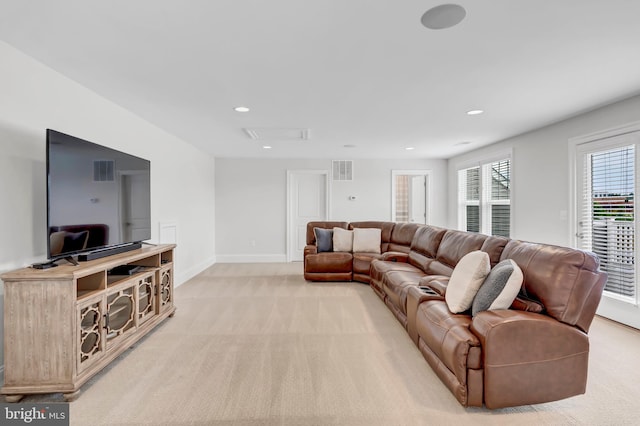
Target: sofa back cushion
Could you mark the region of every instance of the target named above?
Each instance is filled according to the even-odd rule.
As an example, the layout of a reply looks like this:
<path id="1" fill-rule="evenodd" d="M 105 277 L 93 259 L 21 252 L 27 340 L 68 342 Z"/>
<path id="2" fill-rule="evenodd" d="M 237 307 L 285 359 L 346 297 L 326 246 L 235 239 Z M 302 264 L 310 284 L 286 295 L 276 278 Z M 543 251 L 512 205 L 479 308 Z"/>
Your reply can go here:
<path id="1" fill-rule="evenodd" d="M 429 274 L 436 275 L 444 275 L 451 276 L 453 270 L 461 258 L 472 251 L 481 250 L 488 236 L 483 234 L 479 234 L 454 230 L 446 230 L 438 247 L 437 253 L 434 261 L 429 263 L 428 268 L 424 270 Z M 494 260 L 490 257 L 490 263 Z"/>
<path id="2" fill-rule="evenodd" d="M 598 270 L 599 266 L 599 260 L 594 254 L 580 250 L 563 247 L 525 242 L 517 240 L 510 240 L 503 251 L 501 258 L 514 260 L 523 272 L 523 291 L 527 297 L 540 301 L 544 306 L 548 315 L 562 322 L 576 326 L 586 333 L 591 323 L 600 300 L 606 279 L 606 274 Z"/>
<path id="3" fill-rule="evenodd" d="M 394 222 L 374 221 L 362 221 L 360 222 L 353 222 L 349 223 L 348 229 L 352 230 L 356 228 L 376 228 L 381 230 L 381 243 L 380 245 L 382 252 L 390 251 L 388 249 L 391 238 L 392 231 L 394 227 Z"/>
<path id="4" fill-rule="evenodd" d="M 395 223 L 391 232 L 389 243 L 386 250 L 382 251 L 389 251 L 405 253 L 409 253 L 411 243 L 417 230 L 423 225 L 412 223 Z"/>
<path id="5" fill-rule="evenodd" d="M 501 260 L 502 253 L 506 245 L 509 241 L 509 239 L 504 237 L 498 236 L 487 236 L 481 248 L 481 250 L 488 253 L 489 255 L 491 267 L 496 266 Z"/>
<path id="6" fill-rule="evenodd" d="M 313 221 L 307 223 L 306 232 L 306 245 L 315 245 L 316 241 L 314 232 L 314 228 L 319 227 L 317 228 L 332 229 L 338 227 L 342 228 L 347 229 L 348 225 L 348 222 L 326 221 Z"/>
<path id="7" fill-rule="evenodd" d="M 416 232 L 411 243 L 411 248 L 409 254 L 409 263 L 425 271 L 427 270 L 429 265 L 435 258 L 443 237 L 446 233 L 446 229 L 427 225 L 420 227 Z"/>

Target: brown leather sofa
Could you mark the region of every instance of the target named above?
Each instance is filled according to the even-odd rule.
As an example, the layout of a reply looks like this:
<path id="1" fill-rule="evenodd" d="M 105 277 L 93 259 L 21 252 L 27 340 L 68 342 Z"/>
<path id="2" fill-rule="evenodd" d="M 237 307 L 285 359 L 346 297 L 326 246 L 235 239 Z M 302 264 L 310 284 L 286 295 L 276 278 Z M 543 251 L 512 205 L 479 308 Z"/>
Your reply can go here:
<path id="1" fill-rule="evenodd" d="M 310 222 L 307 227 L 307 244 L 304 257 L 304 277 L 310 281 L 357 281 L 368 283 L 402 324 L 429 364 L 462 405 L 497 408 L 553 401 L 584 393 L 586 388 L 589 345 L 587 333 L 600 300 L 607 275 L 600 271 L 598 258 L 591 253 L 569 248 L 520 241 L 423 225 L 382 222 Z M 522 270 L 523 282 L 520 293 L 509 309 L 479 312 L 473 318 L 469 312 L 454 314 L 449 311 L 445 296 L 448 282 L 457 263 L 465 254 L 477 250 L 487 252 L 492 267 L 504 259 L 513 259 Z M 318 253 L 315 249 L 314 227 L 331 228 L 335 226 L 350 230 L 359 227 L 374 227 L 382 230 L 381 253 Z"/>

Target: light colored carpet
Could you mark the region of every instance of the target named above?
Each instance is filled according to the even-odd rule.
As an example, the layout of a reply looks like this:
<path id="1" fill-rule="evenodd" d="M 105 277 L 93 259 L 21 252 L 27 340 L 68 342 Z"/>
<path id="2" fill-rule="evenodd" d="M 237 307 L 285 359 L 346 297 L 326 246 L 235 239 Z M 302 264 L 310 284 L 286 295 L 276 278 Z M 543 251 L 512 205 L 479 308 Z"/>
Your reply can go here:
<path id="1" fill-rule="evenodd" d="M 176 289 L 177 313 L 88 383 L 70 407 L 71 425 L 505 425 L 524 424 L 547 425 L 628 425 L 640 423 L 640 332 L 597 317 L 590 332 L 591 350 L 588 390 L 584 395 L 552 403 L 495 410 L 462 407 L 438 379 L 396 319 L 367 285 L 356 283 L 308 283 L 303 280 L 301 263 L 286 264 L 218 264 Z M 30 396 L 31 401 L 57 401 L 59 395 Z"/>

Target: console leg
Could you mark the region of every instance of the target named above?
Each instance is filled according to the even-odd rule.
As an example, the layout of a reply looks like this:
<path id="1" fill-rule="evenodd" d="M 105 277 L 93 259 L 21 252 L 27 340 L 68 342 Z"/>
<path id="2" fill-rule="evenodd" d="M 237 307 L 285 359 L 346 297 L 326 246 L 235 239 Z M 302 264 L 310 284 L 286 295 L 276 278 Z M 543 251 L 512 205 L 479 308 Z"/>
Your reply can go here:
<path id="1" fill-rule="evenodd" d="M 20 401 L 25 396 L 23 395 L 20 394 L 16 395 L 5 395 L 5 401 L 9 403 L 16 403 Z"/>
<path id="2" fill-rule="evenodd" d="M 63 397 L 66 402 L 71 402 L 75 400 L 79 395 L 80 393 L 80 389 L 70 393 L 65 393 L 64 392 Z"/>

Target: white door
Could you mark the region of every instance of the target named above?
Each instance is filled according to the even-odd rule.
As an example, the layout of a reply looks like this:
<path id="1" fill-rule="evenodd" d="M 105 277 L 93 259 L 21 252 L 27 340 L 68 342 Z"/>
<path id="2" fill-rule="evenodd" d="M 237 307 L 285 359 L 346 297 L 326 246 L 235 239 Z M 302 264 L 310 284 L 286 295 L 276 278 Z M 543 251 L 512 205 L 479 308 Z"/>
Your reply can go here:
<path id="1" fill-rule="evenodd" d="M 124 242 L 141 241 L 148 239 L 150 235 L 150 208 L 148 188 L 149 188 L 149 175 L 145 173 L 137 173 L 127 174 L 126 172 L 120 176 L 121 188 L 121 234 Z"/>
<path id="2" fill-rule="evenodd" d="M 288 221 L 287 257 L 288 261 L 302 261 L 304 249 L 306 242 L 306 226 L 309 221 L 323 221 L 328 219 L 328 171 L 303 170 L 299 171 L 287 171 L 288 199 Z"/>
<path id="3" fill-rule="evenodd" d="M 578 144 L 575 151 L 576 167 L 576 210 L 575 241 L 577 247 L 596 253 L 600 259 L 600 268 L 609 274 L 602 299 L 597 312 L 598 314 L 640 329 L 640 310 L 638 306 L 638 272 L 635 261 L 637 253 L 636 241 L 637 217 L 635 213 L 635 193 L 638 186 L 638 148 L 640 144 L 640 131 Z"/>

